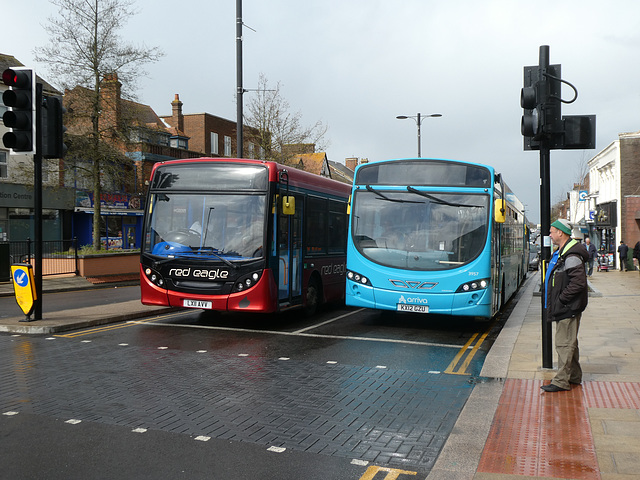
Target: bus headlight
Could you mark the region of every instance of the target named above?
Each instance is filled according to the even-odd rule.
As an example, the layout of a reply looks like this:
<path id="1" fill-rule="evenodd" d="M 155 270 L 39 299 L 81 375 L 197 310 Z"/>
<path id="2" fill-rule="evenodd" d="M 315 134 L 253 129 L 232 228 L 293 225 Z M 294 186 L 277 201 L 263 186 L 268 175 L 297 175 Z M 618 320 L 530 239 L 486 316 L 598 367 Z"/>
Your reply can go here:
<path id="1" fill-rule="evenodd" d="M 479 279 L 477 280 L 469 281 L 459 286 L 455 293 L 461 293 L 472 292 L 488 288 L 489 284 L 489 279 Z"/>
<path id="2" fill-rule="evenodd" d="M 238 292 L 243 291 L 252 287 L 260 280 L 262 272 L 261 271 L 257 272 L 254 272 L 250 274 L 240 277 L 235 283 L 233 288 L 233 292 Z"/>
<path id="3" fill-rule="evenodd" d="M 361 284 L 370 286 L 371 284 L 368 278 L 358 273 L 351 271 L 347 271 L 347 278 L 352 281 Z"/>
<path id="4" fill-rule="evenodd" d="M 144 271 L 145 275 L 150 282 L 159 287 L 164 288 L 164 282 L 165 284 L 163 277 L 156 271 L 148 267 L 146 267 Z"/>

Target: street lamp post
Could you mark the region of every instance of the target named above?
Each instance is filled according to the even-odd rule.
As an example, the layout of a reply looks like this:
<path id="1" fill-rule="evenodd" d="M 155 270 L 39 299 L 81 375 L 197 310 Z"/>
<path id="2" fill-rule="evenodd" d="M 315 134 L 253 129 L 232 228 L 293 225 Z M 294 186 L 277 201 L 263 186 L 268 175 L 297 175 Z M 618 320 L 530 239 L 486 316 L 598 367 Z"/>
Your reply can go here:
<path id="1" fill-rule="evenodd" d="M 425 115 L 421 115 L 421 113 L 417 113 L 417 115 L 413 116 L 408 116 L 402 115 L 395 117 L 398 119 L 406 119 L 411 118 L 415 120 L 417 124 L 417 130 L 418 152 L 418 158 L 421 158 L 421 123 L 424 118 L 435 117 L 442 117 L 442 114 L 437 113 L 433 114 Z"/>

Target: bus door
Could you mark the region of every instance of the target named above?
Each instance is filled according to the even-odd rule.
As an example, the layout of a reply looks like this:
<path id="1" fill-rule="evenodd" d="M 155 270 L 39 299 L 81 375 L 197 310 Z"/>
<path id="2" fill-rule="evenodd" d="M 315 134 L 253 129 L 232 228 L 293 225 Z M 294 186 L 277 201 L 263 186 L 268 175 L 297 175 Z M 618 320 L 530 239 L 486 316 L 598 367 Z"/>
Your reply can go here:
<path id="1" fill-rule="evenodd" d="M 503 269 L 501 268 L 502 262 L 502 251 L 501 230 L 504 226 L 498 222 L 493 222 L 491 247 L 493 250 L 491 257 L 492 261 L 491 266 L 491 281 L 493 292 L 493 306 L 492 304 L 493 313 L 497 312 L 501 306 L 501 296 L 502 282 L 501 273 Z"/>
<path id="2" fill-rule="evenodd" d="M 283 215 L 281 209 L 278 209 L 278 229 L 277 233 L 278 259 L 278 278 L 279 304 L 284 305 L 298 304 L 301 302 L 302 288 L 302 214 L 304 205 L 303 198 L 295 195 L 296 201 L 295 215 Z"/>

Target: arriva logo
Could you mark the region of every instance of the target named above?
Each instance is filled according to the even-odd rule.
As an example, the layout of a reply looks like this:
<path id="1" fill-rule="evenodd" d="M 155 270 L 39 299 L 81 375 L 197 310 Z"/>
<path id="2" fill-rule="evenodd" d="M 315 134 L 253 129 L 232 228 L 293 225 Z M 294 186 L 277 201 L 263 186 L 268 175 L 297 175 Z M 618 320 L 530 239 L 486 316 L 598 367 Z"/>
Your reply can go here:
<path id="1" fill-rule="evenodd" d="M 428 304 L 428 300 L 426 298 L 410 297 L 405 298 L 402 294 L 400 298 L 399 297 L 398 303 L 409 304 Z"/>

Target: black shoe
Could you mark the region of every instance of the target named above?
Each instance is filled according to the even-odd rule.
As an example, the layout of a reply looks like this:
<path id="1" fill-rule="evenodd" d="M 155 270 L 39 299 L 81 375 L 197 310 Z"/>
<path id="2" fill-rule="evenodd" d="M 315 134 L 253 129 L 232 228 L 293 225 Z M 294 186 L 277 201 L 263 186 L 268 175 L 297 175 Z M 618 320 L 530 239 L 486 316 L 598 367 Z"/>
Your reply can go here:
<path id="1" fill-rule="evenodd" d="M 570 389 L 565 389 L 553 384 L 547 384 L 549 385 L 544 385 L 540 388 L 546 392 L 568 391 Z"/>

